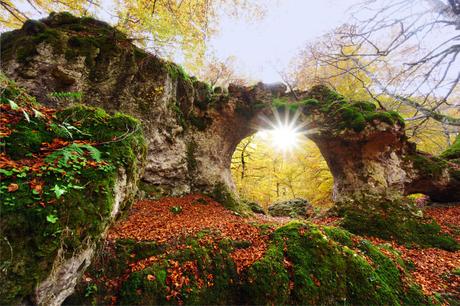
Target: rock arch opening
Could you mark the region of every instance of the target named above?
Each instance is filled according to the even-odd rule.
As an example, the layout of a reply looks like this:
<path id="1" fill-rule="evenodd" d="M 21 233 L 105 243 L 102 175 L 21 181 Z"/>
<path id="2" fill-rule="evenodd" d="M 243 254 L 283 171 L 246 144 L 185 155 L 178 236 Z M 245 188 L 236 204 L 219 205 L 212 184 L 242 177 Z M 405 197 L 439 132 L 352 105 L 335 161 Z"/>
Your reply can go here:
<path id="1" fill-rule="evenodd" d="M 250 87 L 230 85 L 227 92 L 214 90 L 204 83 L 188 75 L 178 66 L 147 53 L 121 38 L 118 32 L 107 25 L 92 20 L 86 25 L 88 32 L 77 32 L 70 30 L 69 24 L 81 25 L 79 18 L 62 19 L 64 15 L 56 14 L 39 22 L 39 27 L 28 24 L 2 40 L 2 71 L 46 105 L 55 106 L 47 97 L 49 93 L 63 90 L 82 93 L 82 103 L 103 108 L 109 112 L 123 112 L 141 120 L 148 145 L 143 181 L 160 195 L 199 192 L 215 193 L 221 189 L 234 190 L 230 169 L 233 152 L 242 139 L 254 133 L 253 123 L 261 113 L 282 107 L 299 110 L 299 121 L 304 122 L 307 128 L 316 132 L 308 136 L 318 147 L 327 163 L 334 178 L 333 199 L 337 202 L 373 195 L 386 198 L 421 192 L 438 201 L 451 201 L 460 199 L 460 177 L 458 168 L 445 158 L 440 158 L 420 153 L 406 138 L 403 119 L 395 112 L 378 109 L 372 102 L 352 101 L 324 86 L 316 86 L 306 92 L 286 93 L 286 86 L 259 83 Z M 84 39 L 90 49 L 98 50 L 100 45 L 98 29 L 112 33 L 107 39 L 113 52 L 88 53 L 72 44 L 75 39 Z M 22 42 L 32 42 L 50 28 L 59 33 L 55 40 L 40 40 L 39 44 L 28 45 L 27 60 L 21 60 Z"/>
<path id="2" fill-rule="evenodd" d="M 328 166 L 319 149 L 314 142 L 308 139 L 305 135 L 308 131 L 302 128 L 302 124 L 298 122 L 289 122 L 296 117 L 293 112 L 282 110 L 283 124 L 274 124 L 266 129 L 260 129 L 253 134 L 243 139 L 236 147 L 231 160 L 231 172 L 236 191 L 241 199 L 257 203 L 267 210 L 268 206 L 274 202 L 298 198 L 304 198 L 314 205 L 323 208 L 328 208 L 332 206 L 332 198 L 333 178 Z M 285 117 L 283 113 L 292 115 Z M 275 118 L 271 115 L 270 122 Z M 279 115 L 279 110 L 273 110 Z M 286 117 L 288 122 L 283 121 Z"/>

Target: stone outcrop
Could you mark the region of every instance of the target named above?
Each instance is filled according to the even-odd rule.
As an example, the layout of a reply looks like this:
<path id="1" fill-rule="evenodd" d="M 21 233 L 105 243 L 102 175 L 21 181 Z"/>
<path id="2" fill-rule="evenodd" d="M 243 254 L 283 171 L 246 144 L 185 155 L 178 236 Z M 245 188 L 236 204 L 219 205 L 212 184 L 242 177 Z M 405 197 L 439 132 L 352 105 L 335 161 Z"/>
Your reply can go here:
<path id="1" fill-rule="evenodd" d="M 180 67 L 149 54 L 136 47 L 121 33 L 104 23 L 88 18 L 77 18 L 65 13 L 52 15 L 43 21 L 27 21 L 22 29 L 2 35 L 2 71 L 49 106 L 60 107 L 81 102 L 88 105 L 99 106 L 110 112 L 122 111 L 142 120 L 148 145 L 147 164 L 143 178 L 144 182 L 155 188 L 158 194 L 181 194 L 197 190 L 210 192 L 223 190 L 233 186 L 230 170 L 230 158 L 239 141 L 255 131 L 250 122 L 254 114 L 254 108 L 259 101 L 271 105 L 271 91 L 263 84 L 249 88 L 231 86 L 228 91 L 216 93 L 206 84 L 186 75 Z M 82 100 L 56 100 L 49 96 L 55 92 L 82 92 Z"/>
<path id="2" fill-rule="evenodd" d="M 408 141 L 405 131 L 403 119 L 395 112 L 378 111 L 372 103 L 360 101 L 348 101 L 342 96 L 323 86 L 318 86 L 303 95 L 302 109 L 303 120 L 309 122 L 307 126 L 312 132 L 309 136 L 317 145 L 328 164 L 334 178 L 334 200 L 339 201 L 358 198 L 369 194 L 393 198 L 414 193 L 423 193 L 429 195 L 433 200 L 443 202 L 460 200 L 460 193 L 459 166 L 455 161 L 433 156 L 417 151 L 415 144 Z"/>
<path id="3" fill-rule="evenodd" d="M 101 107 L 111 112 L 124 111 L 142 120 L 148 145 L 147 164 L 143 179 L 152 195 L 179 194 L 195 191 L 220 196 L 229 207 L 235 206 L 230 195 L 234 188 L 229 168 L 232 155 L 238 143 L 244 138 L 256 132 L 261 113 L 271 117 L 271 108 L 298 110 L 310 131 L 309 137 L 317 144 L 327 162 L 334 177 L 334 200 L 339 201 L 356 198 L 369 193 L 389 197 L 419 192 L 427 194 L 437 201 L 451 201 L 460 199 L 460 183 L 458 166 L 453 162 L 419 153 L 405 135 L 403 119 L 396 113 L 377 110 L 373 103 L 350 101 L 323 86 L 317 86 L 308 92 L 298 93 L 296 99 L 285 92 L 286 88 L 281 85 L 270 86 L 262 83 L 250 87 L 230 86 L 228 92 L 214 91 L 206 84 L 186 75 L 180 67 L 145 52 L 133 45 L 128 38 L 108 25 L 90 18 L 77 18 L 65 13 L 52 15 L 41 21 L 27 21 L 21 29 L 2 35 L 2 71 L 51 106 L 69 105 L 77 101 L 58 101 L 49 96 L 54 92 L 81 92 L 84 96 L 80 102 Z"/>
<path id="4" fill-rule="evenodd" d="M 91 171 L 77 178 L 84 188 L 74 190 L 65 197 L 65 205 L 45 208 L 71 223 L 61 224 L 40 210 L 40 219 L 35 211 L 12 205 L 3 205 L 1 221 L 2 249 L 2 274 L 1 303 L 8 304 L 19 302 L 58 306 L 72 291 L 77 279 L 88 266 L 96 246 L 119 211 L 125 209 L 133 198 L 140 175 L 146 191 L 152 197 L 197 192 L 207 193 L 229 208 L 238 209 L 230 169 L 231 157 L 238 143 L 244 138 L 256 132 L 263 123 L 261 116 L 271 117 L 273 108 L 280 112 L 297 110 L 309 131 L 309 136 L 318 146 L 327 162 L 334 177 L 334 199 L 354 214 L 345 214 L 345 224 L 356 232 L 375 224 L 390 212 L 395 218 L 379 227 L 389 229 L 395 224 L 404 224 L 400 231 L 407 235 L 401 238 L 429 246 L 435 245 L 448 249 L 457 249 L 457 245 L 449 240 L 439 241 L 439 229 L 432 226 L 430 240 L 419 238 L 404 238 L 415 233 L 429 233 L 415 221 L 409 224 L 406 220 L 417 217 L 417 211 L 406 209 L 399 200 L 406 194 L 421 192 L 438 201 L 460 200 L 460 169 L 455 147 L 439 158 L 418 152 L 405 135 L 403 119 L 396 113 L 377 110 L 373 103 L 348 100 L 324 86 L 316 86 L 309 91 L 290 96 L 283 85 L 269 85 L 261 83 L 248 87 L 230 85 L 227 91 L 216 90 L 188 75 L 178 66 L 160 59 L 139 49 L 122 33 L 102 22 L 89 18 L 78 18 L 66 13 L 59 13 L 40 21 L 27 21 L 21 29 L 1 35 L 1 70 L 45 104 L 59 109 L 81 103 L 102 108 L 112 114 L 119 112 L 128 113 L 141 121 L 147 144 L 144 172 L 144 149 L 140 124 L 135 120 L 121 114 L 110 116 L 100 109 L 77 106 L 61 112 L 58 125 L 73 124 L 92 128 L 91 133 L 83 131 L 82 137 L 92 134 L 103 137 L 96 142 L 108 144 L 111 150 L 101 150 L 113 164 L 113 168 L 101 167 L 97 177 Z M 27 128 L 5 142 L 6 153 L 24 158 L 33 146 L 42 144 L 37 134 L 48 138 L 51 127 L 37 133 Z M 2 181 L 6 185 L 13 183 L 23 186 L 10 202 L 28 201 L 34 196 L 28 182 L 19 182 L 15 174 Z M 369 218 L 369 212 L 380 210 L 375 219 Z M 30 145 L 19 140 L 30 138 Z M 315 249 L 309 245 L 305 250 Z"/>
<path id="5" fill-rule="evenodd" d="M 248 202 L 247 205 L 249 208 L 253 213 L 262 214 L 266 214 L 263 208 L 256 202 Z"/>
<path id="6" fill-rule="evenodd" d="M 39 305 L 60 305 L 74 290 L 75 286 L 90 263 L 101 240 L 105 238 L 107 230 L 121 213 L 129 208 L 135 197 L 140 176 L 144 167 L 145 147 L 139 121 L 125 115 L 110 116 L 100 109 L 81 106 L 55 112 L 38 104 L 35 99 L 0 75 L 0 96 L 3 124 L 1 142 L 3 149 L 0 158 L 0 209 L 1 213 L 0 228 L 0 284 L 0 305 L 30 304 Z M 15 103 L 16 107 L 10 107 L 8 103 Z"/>
<path id="7" fill-rule="evenodd" d="M 285 217 L 300 218 L 304 218 L 309 217 L 313 215 L 313 208 L 311 204 L 306 200 L 301 198 L 289 199 L 291 200 L 280 201 L 272 204 L 268 207 L 268 211 L 269 215 L 276 217 Z"/>

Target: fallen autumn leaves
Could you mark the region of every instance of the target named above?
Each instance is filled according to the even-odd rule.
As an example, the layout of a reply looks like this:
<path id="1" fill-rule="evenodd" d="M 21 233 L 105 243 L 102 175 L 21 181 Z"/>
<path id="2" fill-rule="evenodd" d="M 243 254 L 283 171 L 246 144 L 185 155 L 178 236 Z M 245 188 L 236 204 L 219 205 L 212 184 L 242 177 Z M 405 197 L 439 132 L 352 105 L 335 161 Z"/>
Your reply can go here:
<path id="1" fill-rule="evenodd" d="M 454 270 L 458 271 L 460 268 L 460 251 L 450 252 L 434 248 L 408 248 L 393 241 L 386 241 L 381 239 L 370 237 L 369 239 L 375 244 L 390 243 L 392 247 L 400 252 L 403 259 L 412 262 L 414 266 L 412 273 L 416 281 L 422 288 L 425 294 L 430 295 L 436 293 L 447 293 L 453 296 L 460 301 L 460 276 L 458 272 L 453 273 Z M 452 235 L 460 242 L 460 205 L 451 207 L 429 207 L 425 209 L 425 215 L 429 216 L 436 220 L 438 224 L 440 224 L 443 231 Z"/>
<path id="2" fill-rule="evenodd" d="M 236 248 L 230 255 L 234 262 L 239 273 L 262 257 L 266 250 L 269 233 L 276 227 L 290 220 L 272 218 L 260 215 L 253 218 L 243 218 L 224 208 L 218 203 L 207 197 L 195 194 L 177 198 L 169 197 L 156 201 L 143 200 L 134 205 L 128 218 L 111 229 L 108 236 L 109 240 L 124 239 L 132 239 L 138 241 L 154 241 L 160 244 L 167 244 L 169 248 L 177 250 L 188 247 L 183 243 L 187 237 L 195 237 L 199 232 L 206 231 L 213 234 L 202 237 L 203 243 L 211 244 L 217 247 L 218 241 L 225 238 L 247 243 L 247 248 Z M 425 249 L 417 248 L 408 248 L 391 241 L 368 237 L 371 241 L 377 244 L 390 243 L 392 247 L 399 251 L 404 259 L 413 263 L 414 268 L 412 273 L 427 295 L 431 295 L 436 292 L 443 293 L 448 293 L 454 296 L 459 295 L 460 276 L 451 272 L 460 266 L 460 252 L 449 252 L 432 248 Z M 177 294 L 183 286 L 187 285 L 187 278 L 183 276 L 184 271 L 195 271 L 196 267 L 194 262 L 187 262 L 180 264 L 176 261 L 171 261 L 167 281 L 170 285 L 170 298 L 181 299 Z M 449 208 L 429 208 L 424 212 L 438 221 L 442 226 L 444 230 L 453 234 L 458 233 L 460 206 Z M 141 270 L 158 261 L 159 256 L 153 256 L 131 264 L 131 272 Z M 197 276 L 196 277 L 204 286 L 213 287 L 212 275 Z M 337 218 L 314 219 L 313 222 L 322 225 L 335 223 Z M 264 224 L 269 225 L 268 230 L 264 232 L 255 224 Z M 150 280 L 154 280 L 152 276 L 147 276 Z"/>
<path id="3" fill-rule="evenodd" d="M 239 272 L 263 256 L 266 246 L 267 235 L 262 235 L 259 228 L 251 223 L 251 219 L 245 219 L 224 208 L 223 206 L 209 198 L 199 195 L 189 195 L 179 198 L 169 197 L 156 201 L 142 200 L 135 204 L 129 217 L 111 230 L 108 235 L 108 239 L 133 239 L 139 241 L 154 241 L 160 244 L 167 242 L 171 245 L 179 245 L 186 237 L 193 236 L 204 230 L 209 230 L 218 234 L 214 239 L 228 238 L 234 241 L 242 241 L 248 243 L 249 247 L 235 250 L 231 255 Z M 173 213 L 170 208 L 179 206 L 183 208 L 181 213 Z"/>

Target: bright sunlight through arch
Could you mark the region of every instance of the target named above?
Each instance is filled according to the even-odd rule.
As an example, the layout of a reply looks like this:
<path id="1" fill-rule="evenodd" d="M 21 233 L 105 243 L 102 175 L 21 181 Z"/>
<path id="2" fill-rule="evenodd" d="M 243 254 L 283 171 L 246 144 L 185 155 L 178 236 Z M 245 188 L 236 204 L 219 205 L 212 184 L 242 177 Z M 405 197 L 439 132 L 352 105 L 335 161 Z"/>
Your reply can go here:
<path id="1" fill-rule="evenodd" d="M 258 132 L 257 134 L 260 138 L 269 143 L 278 151 L 285 153 L 291 152 L 304 142 L 306 141 L 305 135 L 307 134 L 304 123 L 299 123 L 298 120 L 300 114 L 297 110 L 291 118 L 291 112 L 287 110 L 284 111 L 284 117 L 280 114 L 278 110 L 273 109 L 274 118 L 270 119 L 265 116 L 261 117 L 262 121 L 266 123 L 269 127 Z"/>

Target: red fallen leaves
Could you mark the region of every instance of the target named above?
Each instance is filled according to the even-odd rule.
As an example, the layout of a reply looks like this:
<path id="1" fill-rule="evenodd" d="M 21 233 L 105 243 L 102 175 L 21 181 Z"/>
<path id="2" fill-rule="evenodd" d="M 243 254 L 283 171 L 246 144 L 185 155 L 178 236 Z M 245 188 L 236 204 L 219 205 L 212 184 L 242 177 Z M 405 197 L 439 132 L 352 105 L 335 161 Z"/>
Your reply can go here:
<path id="1" fill-rule="evenodd" d="M 214 252 L 219 252 L 219 241 L 226 238 L 236 241 L 243 241 L 248 243 L 249 247 L 234 250 L 230 255 L 239 273 L 263 256 L 267 247 L 268 234 L 262 235 L 259 229 L 251 223 L 254 219 L 246 219 L 236 215 L 208 197 L 200 195 L 189 195 L 179 198 L 169 197 L 156 201 L 140 201 L 134 205 L 128 219 L 113 227 L 108 234 L 109 240 L 120 239 L 133 239 L 139 241 L 154 241 L 158 243 L 168 243 L 168 248 L 164 254 L 143 259 L 131 264 L 129 273 L 142 270 L 175 251 L 192 247 L 184 243 L 186 237 L 193 236 L 206 229 L 210 234 L 199 239 L 198 243 L 204 246 L 211 247 Z M 192 291 L 190 274 L 198 288 L 214 286 L 214 274 L 200 275 L 196 261 L 188 261 L 180 263 L 174 260 L 168 260 L 169 265 L 166 281 L 168 294 L 166 300 L 175 299 L 181 304 L 183 291 L 188 292 Z M 178 213 L 171 212 L 171 207 L 182 207 L 182 211 Z M 122 277 L 127 278 L 128 274 Z"/>
<path id="2" fill-rule="evenodd" d="M 180 302 L 181 292 L 183 287 L 187 292 L 191 292 L 192 288 L 190 287 L 191 281 L 187 275 L 193 275 L 198 285 L 198 288 L 202 288 L 205 283 L 205 279 L 201 278 L 198 272 L 198 267 L 196 261 L 187 261 L 181 264 L 177 261 L 173 260 L 169 260 L 168 262 L 170 266 L 167 270 L 168 275 L 166 280 L 168 295 L 165 297 L 168 301 L 172 298 L 177 298 Z M 212 278 L 213 278 L 212 274 L 209 274 L 207 279 L 211 275 L 210 281 L 207 281 L 207 287 L 213 287 Z"/>
<path id="3" fill-rule="evenodd" d="M 33 105 L 25 101 L 15 109 L 12 109 L 10 104 L 6 103 L 0 104 L 0 135 L 4 137 L 8 136 L 13 132 L 7 125 L 14 125 L 25 118 L 27 113 L 28 118 L 33 118 L 37 116 L 41 117 L 45 120 L 49 122 L 51 121 L 56 111 L 56 110 L 46 107 L 42 105 Z"/>
<path id="4" fill-rule="evenodd" d="M 413 262 L 415 269 L 412 273 L 416 281 L 422 288 L 425 294 L 431 295 L 435 292 L 447 292 L 460 298 L 460 276 L 452 274 L 452 271 L 460 267 L 460 251 L 450 252 L 434 248 L 415 248 L 409 249 L 402 245 L 400 245 L 393 241 L 387 241 L 377 238 L 371 237 L 368 239 L 377 244 L 389 243 L 400 252 L 403 259 Z M 455 236 L 456 233 L 451 226 L 460 227 L 460 206 L 446 207 L 426 208 L 425 215 L 429 216 L 436 220 L 441 226 L 443 231 L 451 234 Z M 455 238 L 459 241 L 460 237 L 457 233 Z"/>
<path id="5" fill-rule="evenodd" d="M 455 231 L 453 230 L 452 226 L 456 227 L 460 227 L 460 208 L 458 205 L 451 207 L 431 207 L 425 210 L 425 215 L 426 215 L 436 220 L 440 225 L 443 232 L 448 234 L 455 235 Z M 460 235 L 457 235 L 456 240 L 460 242 Z"/>
<path id="6" fill-rule="evenodd" d="M 29 157 L 23 158 L 19 160 L 13 160 L 3 152 L 0 153 L 0 169 L 17 169 L 19 170 L 27 166 L 32 173 L 42 173 L 42 168 L 45 164 L 44 160 L 46 156 L 53 152 L 69 145 L 71 142 L 68 141 L 60 138 L 55 138 L 49 143 L 45 142 L 41 144 L 39 151 Z M 41 106 L 32 106 L 28 104 L 12 110 L 10 104 L 0 104 L 0 136 L 7 137 L 14 131 L 14 126 L 19 122 L 25 118 L 24 112 L 28 114 L 29 118 L 36 116 L 36 111 L 38 111 L 42 120 L 51 123 L 55 113 L 55 110 Z M 75 140 L 71 143 L 94 145 L 95 143 L 88 140 Z M 100 162 L 88 161 L 87 165 L 91 167 L 96 167 L 105 164 L 105 162 Z M 32 188 L 39 192 L 40 192 L 42 185 L 31 182 Z M 14 187 L 10 188 L 11 192 L 15 191 Z"/>
<path id="7" fill-rule="evenodd" d="M 35 117 L 38 110 L 41 119 L 51 124 L 56 110 L 38 105 L 32 105 L 26 104 L 13 110 L 10 105 L 2 103 L 0 106 L 0 136 L 6 137 L 10 135 L 14 130 L 15 125 L 25 118 L 24 113 L 27 113 L 30 119 Z M 20 169 L 27 166 L 33 173 L 41 172 L 41 167 L 45 165 L 44 158 L 51 153 L 70 144 L 69 141 L 59 138 L 54 138 L 50 143 L 42 142 L 38 153 L 34 154 L 30 157 L 21 159 L 16 161 L 9 158 L 4 152 L 0 153 L 0 168 L 5 169 Z M 73 143 L 94 145 L 96 143 L 86 140 L 76 140 L 71 142 Z M 94 166 L 92 163 L 88 166 Z"/>
<path id="8" fill-rule="evenodd" d="M 133 206 L 132 213 L 127 220 L 112 228 L 108 235 L 109 239 L 116 239 L 127 238 L 139 241 L 154 241 L 158 243 L 179 244 L 185 237 L 192 236 L 206 229 L 220 234 L 220 238 L 227 238 L 237 241 L 250 241 L 250 246 L 243 249 L 238 249 L 231 253 L 231 257 L 236 263 L 238 273 L 262 257 L 265 252 L 267 236 L 261 234 L 258 228 L 250 223 L 251 219 L 245 219 L 236 215 L 208 197 L 200 195 L 189 195 L 179 198 L 169 197 L 156 201 L 140 201 Z M 216 237 L 205 236 L 200 242 L 212 244 L 217 248 Z M 173 206 L 182 206 L 182 212 L 177 214 L 170 211 Z M 152 258 L 142 263 L 145 267 L 156 259 Z"/>
<path id="9" fill-rule="evenodd" d="M 337 225 L 337 224 L 342 218 L 334 216 L 330 216 L 328 217 L 316 218 L 312 220 L 312 222 L 318 225 L 323 225 L 332 226 Z"/>
<path id="10" fill-rule="evenodd" d="M 425 294 L 431 295 L 435 292 L 446 292 L 453 293 L 460 296 L 460 276 L 451 274 L 452 271 L 460 266 L 460 251 L 450 252 L 434 248 L 415 248 L 409 249 L 390 240 L 392 247 L 400 252 L 402 259 L 412 261 L 416 269 L 412 273 L 416 281 L 422 288 Z M 389 242 L 378 238 L 370 237 L 369 240 L 376 244 L 388 243 Z"/>
<path id="11" fill-rule="evenodd" d="M 8 192 L 14 192 L 19 189 L 19 188 L 18 184 L 14 183 L 11 183 L 8 187 Z"/>
<path id="12" fill-rule="evenodd" d="M 209 198 L 199 195 L 191 195 L 179 198 L 164 198 L 158 201 L 141 201 L 134 205 L 132 212 L 128 219 L 120 223 L 109 232 L 109 239 L 129 238 L 140 241 L 145 240 L 155 241 L 159 243 L 168 243 L 171 247 L 165 254 L 170 254 L 175 250 L 191 247 L 181 243 L 185 237 L 195 235 L 206 228 L 212 233 L 218 233 L 223 237 L 238 241 L 248 241 L 252 244 L 247 248 L 237 249 L 230 254 L 240 272 L 262 257 L 266 249 L 267 236 L 262 235 L 256 226 L 252 226 L 251 222 L 279 225 L 287 222 L 291 219 L 276 218 L 259 215 L 254 218 L 245 219 L 237 216 Z M 415 269 L 412 273 L 415 279 L 421 286 L 426 294 L 432 294 L 436 292 L 446 292 L 459 294 L 460 282 L 460 276 L 450 273 L 460 266 L 460 252 L 449 252 L 433 248 L 427 249 L 409 249 L 394 242 L 371 237 L 370 240 L 377 244 L 388 243 L 401 252 L 403 258 L 414 263 Z M 211 287 L 214 279 L 214 275 L 199 275 L 195 262 L 191 261 L 180 263 L 170 259 L 166 283 L 168 287 L 168 299 L 176 299 L 180 304 L 182 301 L 181 292 L 191 292 L 189 275 L 193 275 L 194 281 L 200 288 L 204 286 Z M 460 207 L 428 209 L 424 212 L 443 226 L 443 231 L 454 233 L 449 225 L 459 226 Z M 155 262 L 165 258 L 164 254 L 144 259 L 130 265 L 130 272 L 142 270 Z M 209 246 L 213 245 L 216 252 L 218 251 L 218 238 L 214 235 L 207 235 L 199 240 L 200 244 Z M 340 219 L 335 217 L 328 217 L 313 220 L 314 223 L 321 225 L 334 225 Z M 181 213 L 175 214 L 170 209 L 174 206 L 179 206 L 183 208 Z M 292 269 L 292 263 L 285 257 L 284 264 L 288 270 Z M 312 277 L 316 286 L 321 286 L 321 281 Z M 390 252 L 382 251 L 390 257 L 395 256 Z M 197 199 L 204 199 L 208 204 L 204 204 Z M 147 276 L 147 280 L 154 280 L 153 276 Z M 371 259 L 365 258 L 372 264 Z M 291 280 L 290 286 L 294 286 Z"/>

